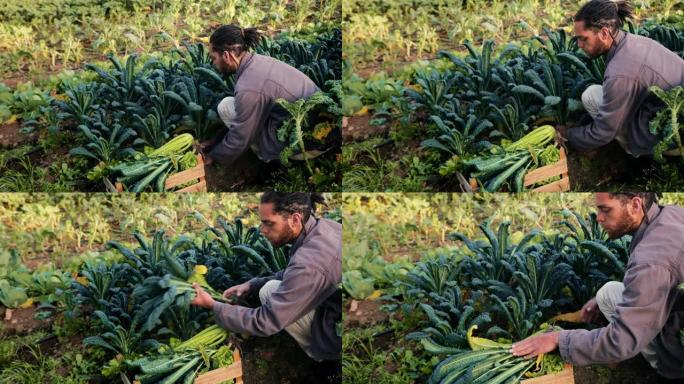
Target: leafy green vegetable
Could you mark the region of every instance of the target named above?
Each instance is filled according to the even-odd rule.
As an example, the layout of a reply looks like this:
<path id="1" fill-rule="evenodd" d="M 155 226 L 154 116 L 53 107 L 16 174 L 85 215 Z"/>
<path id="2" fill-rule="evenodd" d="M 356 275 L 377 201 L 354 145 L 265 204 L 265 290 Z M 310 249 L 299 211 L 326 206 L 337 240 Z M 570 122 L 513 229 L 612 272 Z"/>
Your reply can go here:
<path id="1" fill-rule="evenodd" d="M 654 158 L 659 161 L 663 161 L 663 153 L 669 149 L 675 148 L 684 162 L 684 146 L 681 141 L 679 120 L 684 116 L 684 87 L 678 86 L 668 91 L 664 91 L 656 86 L 651 86 L 650 91 L 658 97 L 665 104 L 665 108 L 660 110 L 650 122 L 650 133 L 660 136 L 660 141 L 654 148 Z"/>

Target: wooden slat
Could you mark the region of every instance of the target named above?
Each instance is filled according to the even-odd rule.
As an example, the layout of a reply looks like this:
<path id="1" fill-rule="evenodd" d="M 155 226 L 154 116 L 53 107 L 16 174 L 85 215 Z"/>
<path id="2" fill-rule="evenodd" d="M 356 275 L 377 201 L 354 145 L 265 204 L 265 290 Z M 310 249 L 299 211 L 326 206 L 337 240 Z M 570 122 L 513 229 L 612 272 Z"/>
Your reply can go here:
<path id="1" fill-rule="evenodd" d="M 521 384 L 575 384 L 573 368 L 571 365 L 566 365 L 563 371 L 555 374 L 546 375 L 539 377 L 525 380 L 521 380 Z"/>
<path id="2" fill-rule="evenodd" d="M 523 183 L 526 188 L 537 183 L 542 182 L 550 178 L 560 176 L 561 179 L 539 187 L 532 190 L 534 192 L 558 192 L 567 191 L 570 189 L 570 185 L 568 175 L 568 164 L 565 150 L 562 146 L 560 149 L 560 158 L 558 162 L 534 170 L 529 172 L 525 175 Z M 475 192 L 478 188 L 476 179 L 472 178 L 468 181 L 471 187 Z"/>
<path id="3" fill-rule="evenodd" d="M 524 180 L 524 185 L 527 186 L 540 182 L 552 177 L 561 175 L 567 173 L 568 169 L 567 161 L 560 160 L 556 163 L 539 168 L 532 171 L 526 174 Z"/>
<path id="4" fill-rule="evenodd" d="M 206 192 L 206 181 L 202 179 L 201 181 L 197 183 L 179 190 L 174 192 L 179 193 L 187 193 L 202 192 Z"/>
<path id="5" fill-rule="evenodd" d="M 559 192 L 568 191 L 570 187 L 568 178 L 563 178 L 554 182 L 539 187 L 532 190 L 534 192 Z"/>
<path id="6" fill-rule="evenodd" d="M 195 384 L 214 384 L 223 382 L 227 380 L 235 379 L 242 376 L 242 361 L 237 361 L 229 366 L 216 369 L 206 373 L 199 376 L 195 379 Z"/>
<path id="7" fill-rule="evenodd" d="M 169 176 L 165 183 L 165 189 L 170 189 L 181 184 L 194 180 L 196 180 L 205 175 L 204 168 L 204 164 L 198 164 L 197 166 L 175 174 Z"/>

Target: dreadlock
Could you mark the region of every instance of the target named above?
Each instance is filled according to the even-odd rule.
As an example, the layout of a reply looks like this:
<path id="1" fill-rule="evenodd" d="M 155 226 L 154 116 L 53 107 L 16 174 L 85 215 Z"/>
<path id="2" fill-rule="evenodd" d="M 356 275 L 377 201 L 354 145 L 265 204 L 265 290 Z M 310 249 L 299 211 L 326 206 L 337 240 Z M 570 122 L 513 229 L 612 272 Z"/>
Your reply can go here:
<path id="1" fill-rule="evenodd" d="M 628 0 L 591 0 L 583 5 L 574 17 L 574 21 L 583 21 L 586 29 L 592 28 L 599 29 L 607 27 L 613 34 L 622 27 L 626 19 L 633 18 L 633 10 L 632 6 Z"/>
<path id="2" fill-rule="evenodd" d="M 273 212 L 280 214 L 288 215 L 296 213 L 300 213 L 303 218 L 303 223 L 306 223 L 311 215 L 315 213 L 317 205 L 326 205 L 324 196 L 318 193 L 307 193 L 303 192 L 287 193 L 273 191 L 269 191 L 262 194 L 260 201 L 262 204 L 269 203 L 273 203 Z"/>
<path id="3" fill-rule="evenodd" d="M 260 39 L 260 35 L 256 28 L 241 28 L 235 25 L 223 25 L 213 32 L 209 41 L 213 51 L 217 52 L 230 51 L 236 52 L 238 54 L 256 47 Z"/>

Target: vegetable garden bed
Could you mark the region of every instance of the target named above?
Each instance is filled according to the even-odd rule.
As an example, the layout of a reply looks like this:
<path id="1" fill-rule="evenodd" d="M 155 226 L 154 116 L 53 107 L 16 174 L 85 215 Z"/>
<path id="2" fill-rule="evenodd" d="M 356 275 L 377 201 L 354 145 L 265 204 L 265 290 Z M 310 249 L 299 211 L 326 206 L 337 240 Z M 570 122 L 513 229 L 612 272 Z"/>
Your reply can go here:
<path id="1" fill-rule="evenodd" d="M 666 382 L 639 356 L 617 364 L 617 369 L 604 366 L 568 367 L 557 351 L 546 355 L 540 363 L 512 357 L 509 345 L 552 326 L 567 329 L 594 329 L 608 324 L 605 320 L 596 324 L 575 323 L 577 312 L 605 282 L 622 280 L 631 238 L 608 239 L 593 213 L 588 214 L 588 195 L 558 194 L 477 194 L 399 194 L 367 194 L 346 199 L 347 222 L 354 223 L 345 233 L 343 288 L 347 296 L 344 307 L 347 314 L 345 340 L 346 372 L 351 378 L 363 370 L 380 382 L 388 375 L 396 374 L 398 383 L 421 383 L 488 382 L 555 383 L 603 384 L 614 383 L 655 383 Z M 399 257 L 405 243 L 423 249 L 408 260 Z M 682 194 L 670 194 L 665 201 L 682 203 Z M 560 205 L 567 209 L 555 211 Z"/>
<path id="2" fill-rule="evenodd" d="M 104 11 L 97 1 L 43 0 L 40 11 L 11 0 L 0 14 L 0 46 L 11 52 L 16 65 L 4 65 L 0 72 L 24 72 L 25 67 L 40 67 L 46 58 L 30 60 L 26 66 L 18 64 L 25 58 L 21 47 L 32 46 L 33 55 L 50 45 L 52 68 L 58 71 L 50 79 L 31 72 L 25 82 L 0 84 L 0 131 L 8 133 L 0 141 L 10 147 L 20 142 L 26 145 L 0 155 L 0 191 L 103 191 L 106 177 L 114 184 L 116 178 L 126 179 L 124 190 L 164 192 L 165 176 L 195 167 L 188 149 L 172 151 L 169 161 L 144 158 L 183 134 L 191 134 L 194 142 L 203 142 L 225 131 L 215 108 L 222 99 L 233 95 L 234 75 L 222 75 L 215 70 L 208 54 L 208 37 L 221 22 L 251 23 L 264 34 L 255 52 L 276 58 L 296 68 L 311 78 L 321 91 L 306 102 L 280 103 L 292 115 L 278 132 L 279 141 L 284 142 L 283 167 L 276 171 L 261 161 L 256 164 L 260 178 L 248 178 L 238 172 L 225 183 L 216 183 L 215 190 L 309 190 L 321 187 L 335 191 L 341 182 L 337 156 L 341 146 L 340 134 L 341 40 L 339 3 L 323 1 L 314 8 L 277 4 L 271 1 L 224 3 L 213 1 L 200 5 L 171 0 L 164 7 L 112 4 Z M 326 155 L 300 163 L 286 161 L 290 154 L 316 147 L 330 149 Z M 152 182 L 143 182 L 121 172 L 150 160 L 142 179 L 149 175 Z M 102 36 L 77 17 L 94 17 L 99 25 L 112 25 L 106 36 Z M 73 25 L 67 45 L 53 38 L 62 35 L 61 25 Z M 59 71 L 67 68 L 54 64 L 58 56 L 77 71 Z M 133 50 L 126 39 L 144 37 Z M 17 31 L 31 35 L 31 42 L 16 43 L 23 38 Z M 151 28 L 131 33 L 129 29 L 134 19 L 137 28 Z M 307 126 L 313 115 L 318 117 L 316 126 Z M 192 33 L 182 27 L 192 22 Z M 72 55 L 77 48 L 80 53 L 75 61 Z M 201 185 L 187 191 L 206 190 Z M 251 156 L 245 154 L 241 157 L 251 161 Z M 235 18 L 237 8 L 242 16 Z M 239 160 L 233 166 L 244 166 Z M 54 37 L 48 30 L 55 29 Z"/>
<path id="3" fill-rule="evenodd" d="M 247 338 L 224 331 L 215 324 L 209 311 L 188 305 L 194 294 L 189 282 L 197 281 L 216 296 L 229 286 L 282 269 L 287 263 L 286 248 L 273 248 L 253 224 L 259 195 L 167 194 L 43 195 L 5 194 L 0 206 L 4 231 L 0 246 L 0 383 L 34 382 L 119 383 L 124 374 L 130 381 L 167 379 L 169 383 L 193 382 L 223 382 L 232 376 L 249 384 L 278 384 L 283 379 L 299 382 L 327 374 L 284 332 L 269 338 Z M 68 223 L 82 223 L 85 232 L 72 242 L 69 236 L 79 230 L 65 229 Z M 34 233 L 29 239 L 41 244 L 32 255 L 23 235 L 28 228 Z M 152 230 L 146 235 L 128 228 L 134 221 L 137 228 L 166 226 L 168 231 Z M 54 259 L 42 254 L 56 249 L 65 250 L 67 257 Z M 14 210 L 15 202 L 30 211 L 37 210 L 45 213 L 39 217 L 21 210 Z M 239 304 L 252 307 L 259 304 L 253 295 Z M 40 228 L 56 225 L 48 239 Z M 220 218 L 227 213 L 242 216 L 231 221 Z M 84 249 L 75 247 L 85 236 Z M 92 245 L 97 231 L 104 231 Z M 240 355 L 233 347 L 240 346 Z"/>
<path id="4" fill-rule="evenodd" d="M 361 130 L 362 124 L 348 124 L 345 164 L 348 191 L 378 191 L 397 190 L 414 192 L 427 190 L 452 191 L 468 188 L 469 180 L 476 177 L 473 161 L 502 151 L 508 144 L 543 124 L 571 128 L 591 122 L 580 101 L 582 93 L 589 85 L 602 83 L 605 64 L 604 58 L 589 59 L 577 45 L 566 16 L 577 11 L 582 2 L 565 2 L 541 5 L 530 1 L 489 2 L 476 0 L 454 5 L 454 9 L 433 9 L 434 15 L 421 14 L 407 30 L 419 27 L 421 36 L 429 30 L 441 31 L 432 42 L 432 53 L 423 55 L 424 60 L 396 69 L 390 75 L 379 70 L 361 77 L 352 72 L 346 79 L 344 113 L 352 119 L 367 119 L 376 130 Z M 548 189 L 582 191 L 630 188 L 666 191 L 675 191 L 683 188 L 684 163 L 678 159 L 659 156 L 665 149 L 681 147 L 674 131 L 681 130 L 682 110 L 678 105 L 683 93 L 676 89 L 666 94 L 652 88 L 652 93 L 669 106 L 653 120 L 651 130 L 662 139 L 654 151 L 655 160 L 643 156 L 632 162 L 623 150 L 613 158 L 570 152 L 572 185 L 566 185 L 567 179 Z M 647 2 L 635 4 L 639 18 L 624 28 L 631 33 L 649 37 L 681 56 L 684 36 L 681 2 Z M 391 13 L 390 25 L 409 13 L 409 6 L 401 4 L 376 4 L 366 15 L 358 3 L 353 3 L 348 28 L 352 28 L 352 39 L 364 30 L 358 28 L 362 19 L 370 23 L 369 28 L 386 28 L 385 24 L 375 24 L 373 20 L 390 16 L 377 12 L 379 8 Z M 519 191 L 521 185 L 512 177 L 502 183 L 492 183 L 491 191 Z M 445 25 L 435 25 L 425 20 L 443 20 L 443 13 L 460 12 L 464 18 Z M 401 56 L 402 50 L 371 45 L 377 57 Z M 542 14 L 538 20 L 518 19 L 521 14 L 504 12 L 508 9 L 533 9 L 525 15 Z M 354 55 L 361 47 L 354 47 L 349 54 L 351 63 L 368 60 Z M 491 23 L 503 12 L 502 18 L 515 20 L 492 27 Z M 392 35 L 381 34 L 378 39 L 382 41 L 397 39 L 403 32 Z M 529 172 L 549 164 L 534 161 Z M 416 46 L 406 43 L 406 51 L 415 51 Z M 596 175 L 594 171 L 599 167 L 609 170 Z M 480 26 L 468 23 L 485 18 Z M 466 30 L 452 25 L 469 24 Z M 372 132 L 368 139 L 358 133 Z M 396 62 L 382 63 L 392 68 Z M 466 36 L 455 41 L 451 36 Z"/>

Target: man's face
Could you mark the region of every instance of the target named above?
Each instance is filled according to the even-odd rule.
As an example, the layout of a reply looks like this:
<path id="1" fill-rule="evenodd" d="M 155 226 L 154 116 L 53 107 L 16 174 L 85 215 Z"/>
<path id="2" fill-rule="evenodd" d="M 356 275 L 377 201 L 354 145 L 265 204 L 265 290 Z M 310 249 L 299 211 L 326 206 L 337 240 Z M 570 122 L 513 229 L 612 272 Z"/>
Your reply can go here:
<path id="1" fill-rule="evenodd" d="M 273 211 L 273 203 L 264 203 L 259 205 L 259 215 L 261 220 L 260 231 L 271 243 L 275 247 L 279 247 L 294 241 L 301 230 L 301 215 L 297 213 L 286 215 L 278 214 Z"/>
<path id="2" fill-rule="evenodd" d="M 593 59 L 606 53 L 611 47 L 613 39 L 608 28 L 602 28 L 597 31 L 593 28 L 585 29 L 585 25 L 584 21 L 576 21 L 574 24 L 574 31 L 577 41 L 578 47 L 584 51 L 589 57 Z"/>
<path id="3" fill-rule="evenodd" d="M 227 51 L 216 52 L 212 45 L 210 48 L 209 54 L 212 60 L 214 66 L 221 74 L 225 75 L 234 74 L 237 70 L 237 66 L 235 57 L 234 53 Z"/>
<path id="4" fill-rule="evenodd" d="M 597 220 L 611 239 L 619 238 L 637 229 L 643 218 L 642 203 L 640 197 L 635 197 L 627 201 L 623 201 L 618 197 L 612 196 L 608 193 L 595 193 L 595 204 L 597 208 Z"/>

